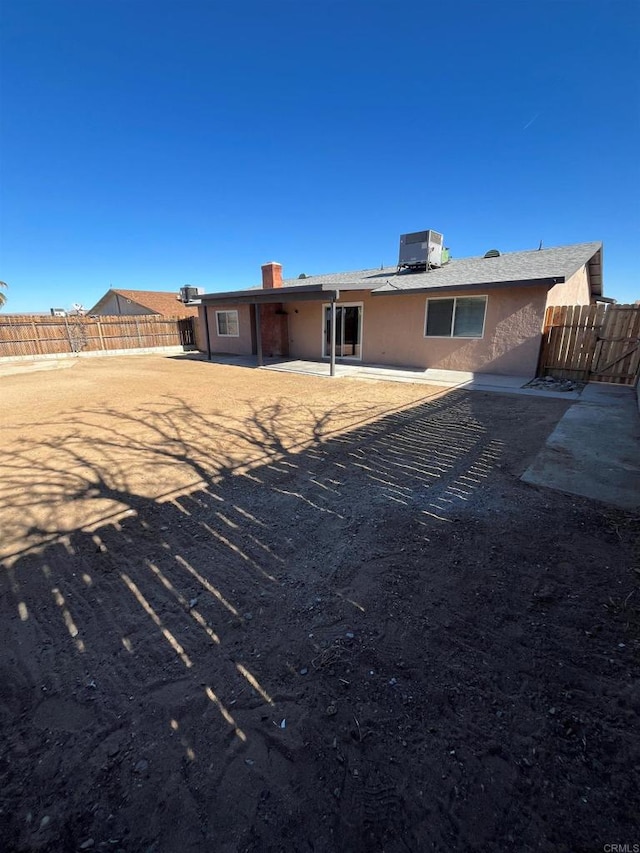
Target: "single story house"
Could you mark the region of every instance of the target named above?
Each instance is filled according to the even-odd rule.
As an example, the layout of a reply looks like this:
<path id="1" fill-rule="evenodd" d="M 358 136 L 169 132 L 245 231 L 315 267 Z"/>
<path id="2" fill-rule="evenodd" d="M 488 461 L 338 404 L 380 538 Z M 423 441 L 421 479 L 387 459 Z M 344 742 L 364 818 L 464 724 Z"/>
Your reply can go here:
<path id="1" fill-rule="evenodd" d="M 265 355 L 311 360 L 327 359 L 333 367 L 336 360 L 423 369 L 433 368 L 482 373 L 535 376 L 545 313 L 548 306 L 589 304 L 602 298 L 602 242 L 590 242 L 554 248 L 503 253 L 491 249 L 485 256 L 448 260 L 444 252 L 442 263 L 433 269 L 430 263 L 407 269 L 393 267 L 282 280 L 282 265 L 270 262 L 262 267 L 262 287 L 200 295 L 200 338 L 207 353 L 257 354 L 259 365 Z M 417 232 L 413 237 L 434 232 Z"/>
<path id="2" fill-rule="evenodd" d="M 177 293 L 173 292 L 115 289 L 111 288 L 105 294 L 91 309 L 85 312 L 89 315 L 107 316 L 130 315 L 161 315 L 165 317 L 185 317 L 198 315 L 198 307 L 191 305 L 184 305 Z"/>

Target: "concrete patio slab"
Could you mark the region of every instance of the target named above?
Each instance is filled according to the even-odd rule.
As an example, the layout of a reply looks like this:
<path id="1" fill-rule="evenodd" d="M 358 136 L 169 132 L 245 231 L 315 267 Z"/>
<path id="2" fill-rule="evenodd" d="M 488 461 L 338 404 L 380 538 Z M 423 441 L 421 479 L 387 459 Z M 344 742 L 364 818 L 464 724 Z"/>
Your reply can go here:
<path id="1" fill-rule="evenodd" d="M 579 402 L 569 408 L 530 467 L 526 470 L 521 479 L 525 482 L 596 500 L 627 510 L 640 511 L 640 417 L 634 390 L 627 386 L 609 385 L 602 383 L 591 383 L 584 389 Z"/>
<path id="2" fill-rule="evenodd" d="M 478 373 L 433 369 L 416 369 L 357 363 L 347 364 L 343 362 L 336 365 L 336 378 L 347 379 L 420 383 L 435 386 L 471 390 L 496 392 L 570 400 L 579 400 L 579 392 L 561 392 L 538 388 L 528 388 L 524 387 L 533 377 Z M 330 368 L 328 362 L 291 359 L 265 359 L 265 363 L 261 369 L 300 374 L 330 377 Z M 257 368 L 255 356 L 229 356 L 213 355 L 211 362 Z"/>

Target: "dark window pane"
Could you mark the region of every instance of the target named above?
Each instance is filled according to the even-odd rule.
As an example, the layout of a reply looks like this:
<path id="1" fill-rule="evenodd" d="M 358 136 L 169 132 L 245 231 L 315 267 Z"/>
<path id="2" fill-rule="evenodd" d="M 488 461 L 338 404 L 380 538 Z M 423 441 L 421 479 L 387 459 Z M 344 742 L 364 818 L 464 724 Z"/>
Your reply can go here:
<path id="1" fill-rule="evenodd" d="M 233 336 L 238 336 L 239 334 L 238 314 L 236 310 L 228 313 L 227 320 L 227 327 L 228 331 L 227 334 Z"/>
<path id="2" fill-rule="evenodd" d="M 331 311 L 330 307 L 325 307 L 325 330 L 326 350 L 328 355 L 330 350 L 331 330 Z M 343 309 L 340 307 L 336 307 L 336 339 L 337 345 L 339 345 L 342 337 Z"/>
<path id="3" fill-rule="evenodd" d="M 486 297 L 467 297 L 456 299 L 454 329 L 453 333 L 454 337 L 482 337 L 486 302 Z"/>
<path id="4" fill-rule="evenodd" d="M 221 311 L 216 314 L 217 320 L 218 334 L 221 336 L 239 336 L 238 311 Z"/>
<path id="5" fill-rule="evenodd" d="M 436 300 L 428 300 L 426 331 L 426 336 L 451 336 L 451 325 L 454 301 L 453 299 L 438 299 Z"/>

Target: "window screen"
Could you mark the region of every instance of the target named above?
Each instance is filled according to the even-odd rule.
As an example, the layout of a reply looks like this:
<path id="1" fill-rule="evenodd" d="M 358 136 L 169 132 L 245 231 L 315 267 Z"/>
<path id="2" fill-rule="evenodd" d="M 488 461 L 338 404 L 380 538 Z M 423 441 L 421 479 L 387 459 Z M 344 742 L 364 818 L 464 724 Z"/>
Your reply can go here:
<path id="1" fill-rule="evenodd" d="M 456 299 L 454 324 L 453 333 L 453 337 L 482 337 L 486 302 L 486 297 L 462 297 Z"/>
<path id="2" fill-rule="evenodd" d="M 433 300 L 428 300 L 426 328 L 426 336 L 451 336 L 452 318 L 455 299 L 435 299 Z"/>
<path id="3" fill-rule="evenodd" d="M 238 312 L 235 310 L 230 311 L 220 311 L 216 312 L 218 336 L 239 336 Z"/>
<path id="4" fill-rule="evenodd" d="M 427 299 L 427 313 L 425 335 L 437 337 L 457 337 L 470 338 L 483 336 L 485 311 L 487 296 L 478 297 L 440 298 Z"/>

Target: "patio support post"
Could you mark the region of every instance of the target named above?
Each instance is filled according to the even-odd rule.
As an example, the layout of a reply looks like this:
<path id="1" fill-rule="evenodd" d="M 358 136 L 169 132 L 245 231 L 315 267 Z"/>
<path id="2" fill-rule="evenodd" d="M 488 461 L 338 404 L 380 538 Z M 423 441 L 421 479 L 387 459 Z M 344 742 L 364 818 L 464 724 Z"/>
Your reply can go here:
<path id="1" fill-rule="evenodd" d="M 256 302 L 255 307 L 256 340 L 257 356 L 257 366 L 262 367 L 264 362 L 263 361 L 262 338 L 261 333 L 261 317 L 260 304 Z"/>
<path id="2" fill-rule="evenodd" d="M 211 360 L 212 353 L 211 349 L 210 332 L 209 328 L 208 311 L 208 305 L 205 304 L 204 309 L 204 315 L 206 336 L 207 348 L 207 357 L 210 362 Z"/>
<path id="3" fill-rule="evenodd" d="M 330 318 L 330 376 L 335 377 L 336 347 L 336 299 L 334 294 L 331 299 Z"/>

